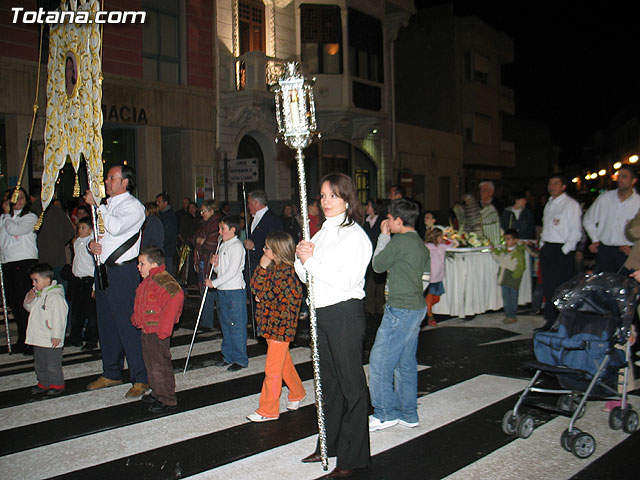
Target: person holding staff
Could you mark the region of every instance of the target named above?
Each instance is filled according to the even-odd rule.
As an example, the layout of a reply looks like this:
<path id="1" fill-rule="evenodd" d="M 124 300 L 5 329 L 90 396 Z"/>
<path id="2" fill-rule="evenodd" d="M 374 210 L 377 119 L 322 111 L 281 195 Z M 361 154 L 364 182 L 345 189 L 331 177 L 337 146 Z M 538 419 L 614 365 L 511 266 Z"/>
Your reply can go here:
<path id="1" fill-rule="evenodd" d="M 321 183 L 321 205 L 326 219 L 320 230 L 309 242 L 301 240 L 296 249 L 297 258 L 295 264 L 297 274 L 304 282 L 308 272 L 314 284 L 317 319 L 318 349 L 324 402 L 327 448 L 328 456 L 337 456 L 337 466 L 326 478 L 338 478 L 350 475 L 354 469 L 367 467 L 370 462 L 370 453 L 368 419 L 368 391 L 362 364 L 363 341 L 366 323 L 363 302 L 366 270 L 372 255 L 372 244 L 360 225 L 364 218 L 363 208 L 357 196 L 355 186 L 351 178 L 343 174 L 331 174 L 324 177 Z M 303 459 L 303 463 L 322 462 L 318 444 L 315 452 Z"/>

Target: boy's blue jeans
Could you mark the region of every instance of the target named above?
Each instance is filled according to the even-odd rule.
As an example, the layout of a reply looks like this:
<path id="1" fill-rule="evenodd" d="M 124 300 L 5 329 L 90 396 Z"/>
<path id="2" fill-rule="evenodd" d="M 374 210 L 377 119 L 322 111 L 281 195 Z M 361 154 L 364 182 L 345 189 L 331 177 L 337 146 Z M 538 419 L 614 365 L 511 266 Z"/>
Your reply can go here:
<path id="1" fill-rule="evenodd" d="M 248 367 L 247 342 L 247 297 L 245 288 L 235 290 L 218 290 L 218 310 L 220 323 L 223 337 L 221 349 L 224 360 L 228 363 L 235 363 L 243 367 Z"/>
<path id="2" fill-rule="evenodd" d="M 518 297 L 519 290 L 509 287 L 505 286 L 501 286 L 502 291 L 503 305 L 504 313 L 507 318 L 516 318 Z"/>
<path id="3" fill-rule="evenodd" d="M 377 332 L 375 342 L 370 354 L 369 367 L 369 384 L 371 400 L 374 410 L 374 416 L 382 421 L 386 421 L 398 419 L 411 423 L 418 422 L 417 407 L 417 367 L 416 352 L 420 325 L 426 314 L 426 306 L 418 310 L 413 310 L 396 308 L 386 305 L 381 324 Z"/>

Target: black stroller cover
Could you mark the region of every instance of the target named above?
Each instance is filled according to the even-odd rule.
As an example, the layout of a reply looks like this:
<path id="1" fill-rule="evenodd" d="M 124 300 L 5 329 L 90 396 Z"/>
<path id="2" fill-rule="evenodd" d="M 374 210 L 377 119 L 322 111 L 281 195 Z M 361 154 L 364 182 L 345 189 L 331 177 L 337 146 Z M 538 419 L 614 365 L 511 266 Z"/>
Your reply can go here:
<path id="1" fill-rule="evenodd" d="M 607 355 L 612 355 L 607 370 L 603 373 L 606 378 L 624 365 L 624 353 L 618 349 L 611 349 L 615 343 L 624 344 L 634 315 L 639 287 L 637 282 L 630 278 L 611 273 L 581 274 L 559 287 L 553 300 L 560 313 L 558 330 L 550 332 L 538 332 L 534 338 L 534 352 L 537 360 L 545 364 L 579 370 L 591 377 L 595 374 L 603 358 Z"/>

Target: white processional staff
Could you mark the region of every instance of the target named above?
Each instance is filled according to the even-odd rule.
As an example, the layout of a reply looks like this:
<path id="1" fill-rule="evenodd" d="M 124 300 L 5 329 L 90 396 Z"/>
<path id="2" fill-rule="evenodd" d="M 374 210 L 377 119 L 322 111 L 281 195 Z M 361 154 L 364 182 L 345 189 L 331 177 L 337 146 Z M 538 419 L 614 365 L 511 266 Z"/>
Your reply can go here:
<path id="1" fill-rule="evenodd" d="M 297 62 L 288 62 L 283 65 L 284 70 L 277 84 L 271 87 L 275 95 L 276 117 L 278 128 L 278 139 L 282 139 L 288 147 L 296 150 L 296 156 L 299 186 L 300 205 L 303 221 L 303 237 L 304 241 L 310 241 L 306 182 L 303 149 L 309 146 L 314 136 L 318 136 L 315 114 L 315 106 L 312 87 L 313 81 L 309 82 L 304 79 L 299 70 Z M 323 400 L 318 348 L 317 321 L 315 305 L 313 278 L 307 273 L 306 285 L 307 286 L 313 366 L 319 436 L 320 453 L 323 469 L 328 471 L 328 462 Z"/>
<path id="2" fill-rule="evenodd" d="M 198 328 L 202 313 L 206 300 L 209 288 L 205 283 L 205 287 L 198 314 L 196 323 L 194 329 L 190 346 L 183 371 L 183 377 L 186 373 L 186 372 L 190 358 L 195 340 Z M 222 242 L 222 238 L 223 237 L 219 236 L 215 254 L 217 257 Z M 212 265 L 209 272 L 208 279 L 210 280 L 214 269 Z"/>
<path id="3" fill-rule="evenodd" d="M 5 330 L 7 342 L 8 353 L 12 354 L 11 338 L 10 334 L 8 312 L 8 308 L 6 298 L 4 280 L 4 276 L 3 272 L 2 263 L 0 263 L 0 286 L 2 301 Z"/>

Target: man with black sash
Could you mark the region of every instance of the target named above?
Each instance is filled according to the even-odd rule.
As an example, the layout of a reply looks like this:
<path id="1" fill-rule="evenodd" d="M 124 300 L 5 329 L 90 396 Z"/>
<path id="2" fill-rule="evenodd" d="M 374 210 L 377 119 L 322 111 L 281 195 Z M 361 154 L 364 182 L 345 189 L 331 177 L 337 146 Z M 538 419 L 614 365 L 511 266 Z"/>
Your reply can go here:
<path id="1" fill-rule="evenodd" d="M 140 333 L 131 322 L 136 288 L 141 280 L 137 268 L 137 261 L 140 245 L 140 231 L 145 219 L 145 208 L 131 193 L 135 188 L 133 170 L 129 167 L 123 165 L 111 167 L 105 180 L 105 189 L 108 196 L 107 203 L 98 207 L 104 226 L 104 234 L 96 241 L 89 242 L 88 248 L 94 255 L 98 255 L 101 261 L 107 268 L 107 285 L 102 288 L 96 281 L 96 302 L 100 343 L 103 363 L 103 375 L 87 386 L 88 390 L 94 390 L 121 384 L 125 357 L 126 355 L 132 386 L 125 396 L 134 397 L 143 395 L 148 389 L 148 379 L 142 355 Z M 88 205 L 97 206 L 96 202 L 90 190 L 87 190 L 84 197 Z"/>

